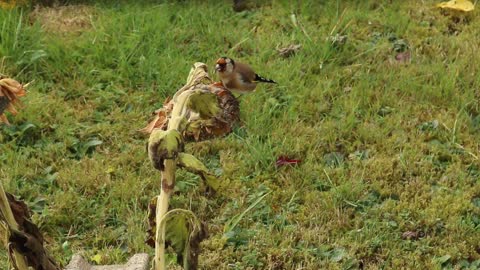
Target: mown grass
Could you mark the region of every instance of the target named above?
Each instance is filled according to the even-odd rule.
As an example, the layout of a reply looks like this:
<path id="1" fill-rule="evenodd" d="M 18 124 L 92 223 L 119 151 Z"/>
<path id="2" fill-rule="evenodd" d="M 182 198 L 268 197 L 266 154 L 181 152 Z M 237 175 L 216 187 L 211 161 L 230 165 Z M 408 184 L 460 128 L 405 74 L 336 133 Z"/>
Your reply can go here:
<path id="1" fill-rule="evenodd" d="M 275 86 L 263 85 L 253 94 L 241 98 L 242 124 L 229 137 L 189 145 L 188 149 L 224 178 L 225 188 L 213 197 L 205 197 L 197 178 L 187 173 L 180 173 L 172 206 L 190 209 L 209 225 L 209 238 L 203 242 L 200 263 L 202 269 L 409 269 L 480 268 L 480 175 L 479 150 L 480 120 L 479 91 L 480 87 L 478 41 L 480 22 L 477 10 L 467 18 L 446 15 L 434 7 L 435 1 L 301 1 L 266 1 L 250 12 L 233 13 L 230 1 L 211 1 L 204 3 L 189 1 L 168 1 L 163 3 L 125 3 L 92 5 L 90 20 L 76 31 L 47 29 L 26 10 L 1 11 L 0 71 L 24 82 L 34 80 L 20 114 L 11 119 L 12 127 L 2 126 L 0 136 L 0 175 L 8 190 L 24 199 L 34 211 L 33 219 L 41 228 L 56 259 L 65 265 L 73 253 L 79 252 L 104 264 L 120 263 L 136 252 L 153 252 L 144 244 L 148 201 L 159 193 L 159 173 L 150 165 L 145 152 L 146 138 L 135 132 L 147 123 L 150 113 L 183 84 L 192 63 L 202 61 L 212 65 L 216 58 L 225 55 L 249 63 L 262 75 L 279 81 Z M 295 56 L 285 59 L 278 55 L 274 48 L 299 43 L 303 47 Z M 233 230 L 224 234 L 224 226 L 267 193 L 266 197 L 244 216 Z M 275 167 L 275 160 L 282 155 L 303 160 L 299 166 Z M 404 64 L 395 60 L 396 49 L 411 51 L 411 62 Z M 332 44 L 328 36 L 347 35 L 346 44 Z M 424 237 L 408 240 L 401 237 L 406 232 L 418 233 Z M 7 269 L 5 251 L 0 251 L 0 268 Z M 296 14 L 297 26 L 292 22 L 291 13 Z"/>

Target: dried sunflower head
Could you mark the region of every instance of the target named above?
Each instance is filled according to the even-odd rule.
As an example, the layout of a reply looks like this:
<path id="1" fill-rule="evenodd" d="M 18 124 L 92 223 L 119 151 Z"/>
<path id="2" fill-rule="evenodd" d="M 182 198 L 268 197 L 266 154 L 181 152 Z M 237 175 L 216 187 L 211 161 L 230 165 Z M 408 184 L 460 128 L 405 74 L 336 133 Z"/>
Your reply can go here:
<path id="1" fill-rule="evenodd" d="M 178 90 L 172 99 L 165 100 L 163 107 L 154 112 L 155 118 L 144 128 L 138 131 L 148 134 L 152 133 L 154 129 L 158 129 L 167 130 L 169 120 L 176 104 L 182 95 L 188 95 L 188 99 L 186 107 L 186 127 L 181 129 L 183 137 L 187 141 L 198 141 L 210 139 L 223 136 L 231 132 L 234 126 L 239 120 L 239 103 L 232 93 L 226 89 L 212 82 L 208 74 L 206 65 L 202 63 L 195 63 L 190 73 L 185 86 Z"/>
<path id="2" fill-rule="evenodd" d="M 9 78 L 0 79 L 0 123 L 4 123 L 8 125 L 9 123 L 8 119 L 4 114 L 5 110 L 15 115 L 17 114 L 17 111 L 14 105 L 15 105 L 19 102 L 18 98 L 24 96 L 25 96 L 26 92 L 24 86 L 17 81 L 13 79 Z"/>

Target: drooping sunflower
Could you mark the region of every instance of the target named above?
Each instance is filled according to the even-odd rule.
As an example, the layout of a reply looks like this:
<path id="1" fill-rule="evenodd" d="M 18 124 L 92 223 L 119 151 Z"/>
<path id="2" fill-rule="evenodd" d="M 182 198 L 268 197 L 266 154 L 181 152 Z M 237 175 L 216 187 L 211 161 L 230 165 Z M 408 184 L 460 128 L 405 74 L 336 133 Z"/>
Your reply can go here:
<path id="1" fill-rule="evenodd" d="M 26 93 L 24 86 L 17 81 L 13 79 L 9 78 L 0 79 L 0 123 L 4 123 L 8 125 L 9 123 L 8 119 L 4 114 L 5 111 L 7 111 L 16 116 L 17 112 L 15 106 L 19 102 L 18 98 L 24 96 Z"/>

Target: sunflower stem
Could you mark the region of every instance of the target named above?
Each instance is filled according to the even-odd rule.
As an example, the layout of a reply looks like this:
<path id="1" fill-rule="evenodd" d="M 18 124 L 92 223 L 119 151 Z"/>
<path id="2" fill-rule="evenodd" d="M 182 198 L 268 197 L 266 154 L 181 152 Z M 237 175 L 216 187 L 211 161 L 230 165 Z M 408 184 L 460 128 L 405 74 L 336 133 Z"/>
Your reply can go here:
<path id="1" fill-rule="evenodd" d="M 166 270 L 165 249 L 165 244 L 166 226 L 162 226 L 161 221 L 168 211 L 169 201 L 170 197 L 175 185 L 175 173 L 177 166 L 177 158 L 173 158 L 164 160 L 164 168 L 161 172 L 161 192 L 157 199 L 156 216 L 155 254 L 154 263 L 155 270 Z M 186 115 L 187 113 L 186 106 L 188 98 L 192 92 L 183 92 L 179 94 L 177 101 L 176 100 L 168 126 L 167 130 L 171 130 L 174 129 L 182 133 L 185 126 L 182 122 L 186 121 Z"/>

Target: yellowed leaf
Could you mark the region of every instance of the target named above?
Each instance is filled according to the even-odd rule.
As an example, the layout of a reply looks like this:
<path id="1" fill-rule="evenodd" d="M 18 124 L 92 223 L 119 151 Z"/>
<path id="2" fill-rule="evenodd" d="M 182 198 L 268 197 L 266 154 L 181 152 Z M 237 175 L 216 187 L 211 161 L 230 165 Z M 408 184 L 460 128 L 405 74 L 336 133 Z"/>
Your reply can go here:
<path id="1" fill-rule="evenodd" d="M 101 263 L 102 259 L 102 255 L 98 254 L 95 255 L 90 258 L 90 260 L 96 263 L 97 265 Z"/>
<path id="2" fill-rule="evenodd" d="M 471 1 L 467 0 L 452 0 L 450 1 L 444 2 L 437 4 L 437 8 L 438 7 L 445 9 L 456 10 L 458 11 L 469 12 L 474 10 L 474 5 Z"/>
<path id="3" fill-rule="evenodd" d="M 151 161 L 156 169 L 160 170 L 164 170 L 164 163 L 165 159 L 171 159 L 176 158 L 179 152 L 182 152 L 184 148 L 184 144 L 182 135 L 175 129 L 170 129 L 166 131 L 160 129 L 156 129 L 151 132 L 149 139 L 148 148 L 148 154 Z"/>
<path id="4" fill-rule="evenodd" d="M 205 165 L 199 160 L 195 156 L 185 153 L 179 153 L 178 158 L 178 165 L 193 173 L 200 175 L 207 185 L 217 191 L 220 186 L 220 182 L 218 178 L 214 174 L 210 173 Z"/>

